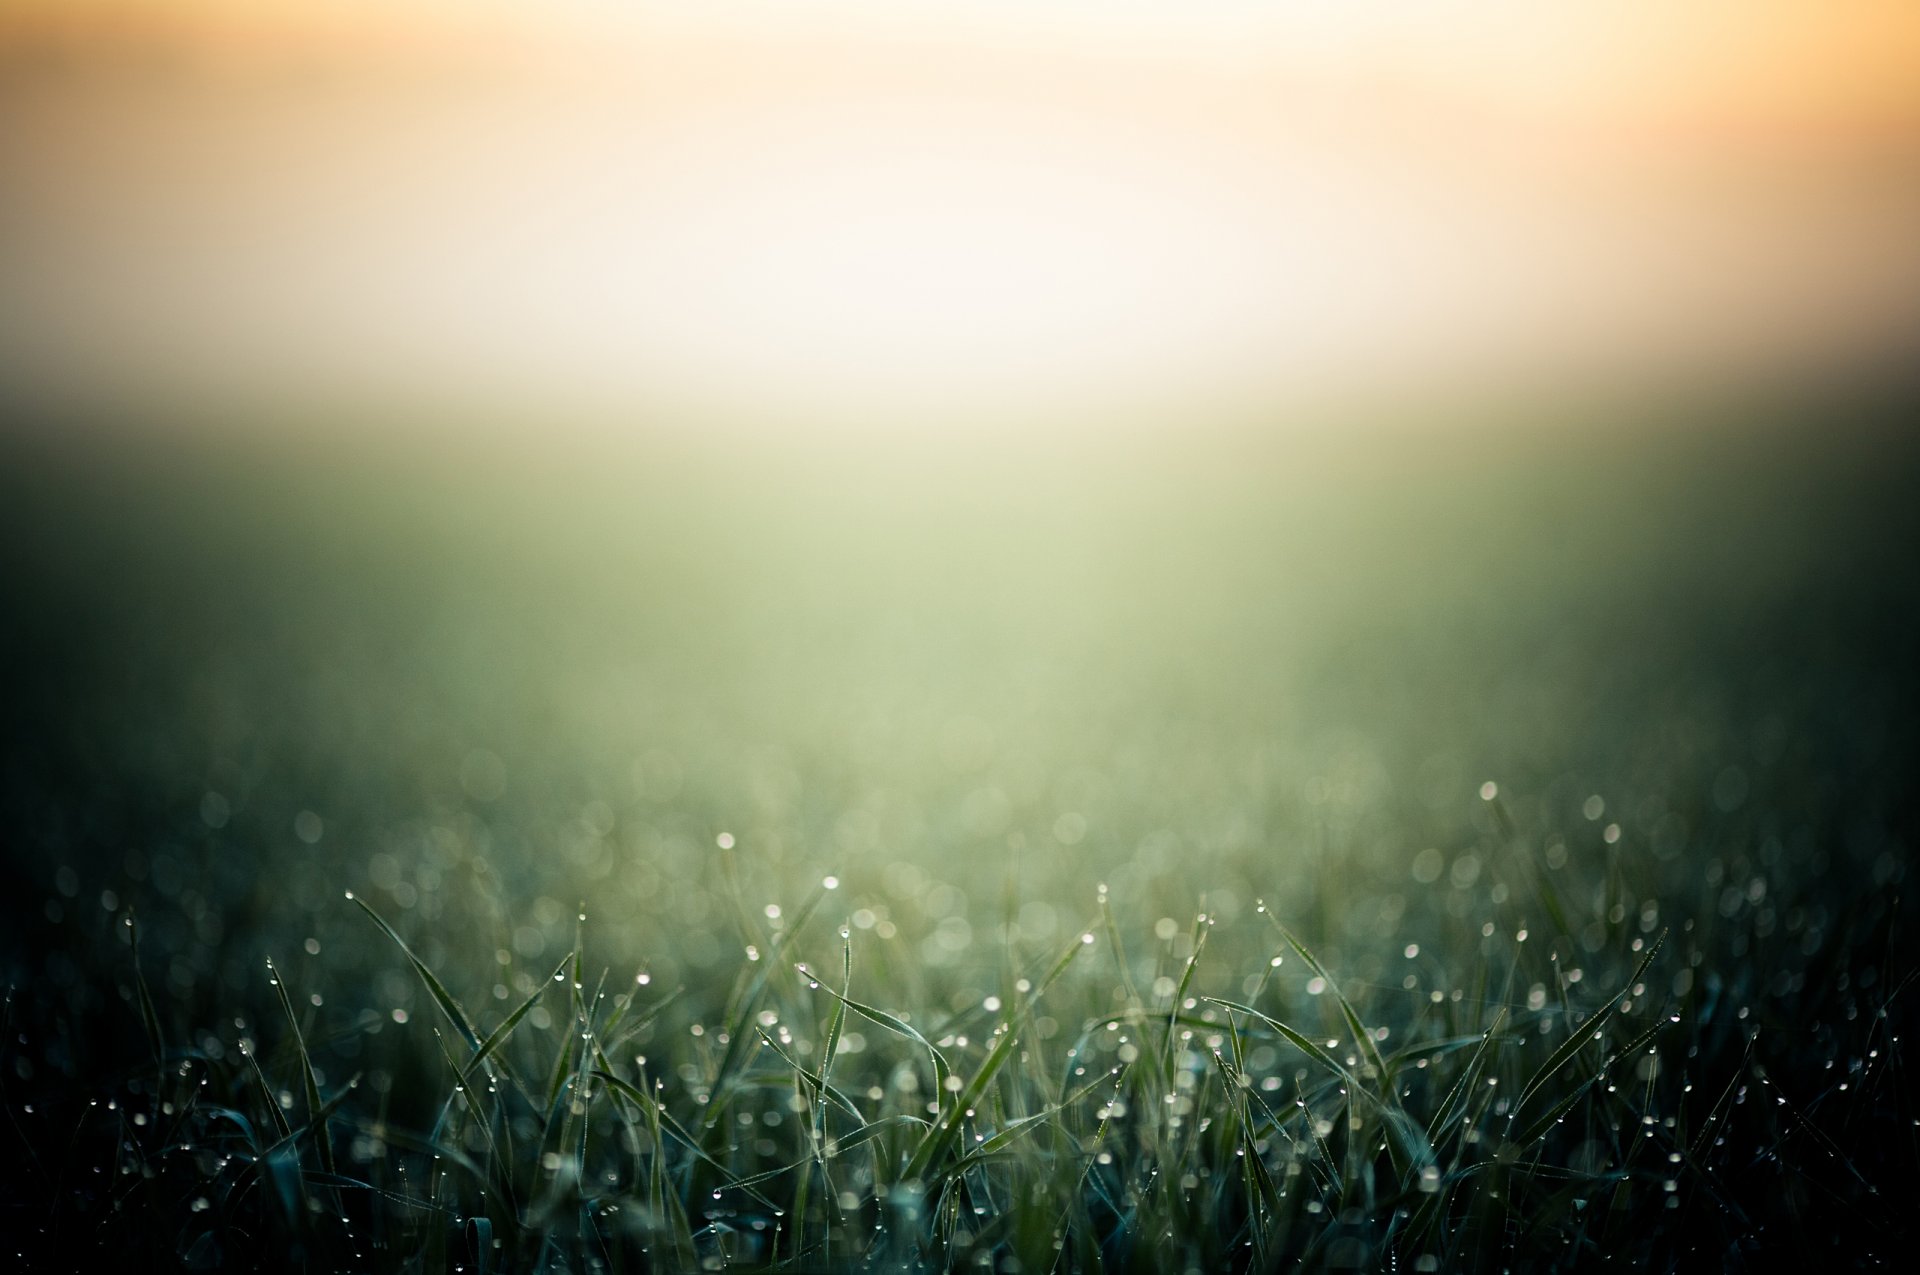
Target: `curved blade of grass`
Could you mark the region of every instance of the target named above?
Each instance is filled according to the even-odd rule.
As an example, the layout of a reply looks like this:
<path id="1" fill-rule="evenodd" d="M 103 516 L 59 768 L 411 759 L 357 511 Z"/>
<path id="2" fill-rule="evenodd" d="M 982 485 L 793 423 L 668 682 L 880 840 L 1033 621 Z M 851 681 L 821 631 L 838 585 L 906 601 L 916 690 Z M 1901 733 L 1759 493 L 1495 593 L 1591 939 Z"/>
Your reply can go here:
<path id="1" fill-rule="evenodd" d="M 665 1113 L 658 1101 L 643 1102 L 628 1097 L 645 1118 L 652 1151 L 646 1190 L 646 1205 L 648 1216 L 654 1219 L 665 1218 L 674 1249 L 673 1261 L 668 1268 L 690 1269 L 694 1256 L 691 1227 L 680 1197 L 668 1190 L 668 1169 L 663 1128 Z M 639 1067 L 639 1084 L 628 1088 L 643 1092 L 648 1088 L 645 1067 Z M 615 1088 L 615 1109 L 622 1109 L 622 1090 Z M 603 1068 L 609 1075 L 612 1068 Z"/>
<path id="2" fill-rule="evenodd" d="M 357 1085 L 359 1078 L 357 1074 L 331 1098 L 327 1100 L 307 1123 L 297 1128 L 290 1128 L 275 1141 L 261 1149 L 248 1160 L 227 1188 L 227 1197 L 232 1197 L 242 1186 L 249 1171 L 257 1172 L 262 1164 L 272 1165 L 276 1158 L 292 1153 L 300 1142 L 321 1125 L 336 1111 Z"/>
<path id="3" fill-rule="evenodd" d="M 1406 1064 L 1422 1058 L 1431 1059 L 1463 1049 L 1483 1044 L 1486 1039 L 1484 1033 L 1451 1037 L 1406 1046 L 1386 1056 L 1386 1062 L 1396 1075 Z M 1502 1043 L 1513 1043 L 1522 1038 L 1516 1037 L 1502 1038 Z"/>
<path id="4" fill-rule="evenodd" d="M 1090 944 L 1091 931 L 1084 931 L 1067 943 L 1061 953 L 1053 962 L 1045 976 L 1035 982 L 1032 992 L 1028 995 L 1026 1006 L 1029 1011 L 1033 1004 L 1041 999 L 1074 960 L 1082 949 Z"/>
<path id="5" fill-rule="evenodd" d="M 629 1151 L 637 1167 L 643 1151 L 641 1132 L 627 1105 L 617 1100 L 611 1103 L 626 1136 Z M 600 1035 L 596 1033 L 588 1042 L 590 1055 L 600 1070 L 610 1072 L 614 1069 L 602 1043 Z M 583 1163 L 585 1159 L 585 1132 L 583 1128 L 581 1154 Z"/>
<path id="6" fill-rule="evenodd" d="M 922 1180 L 930 1168 L 944 1155 L 957 1137 L 968 1112 L 976 1108 L 987 1089 L 1013 1052 L 1017 1039 L 1015 1019 L 1025 1016 L 1064 971 L 1085 943 L 1076 935 L 1019 1012 L 1000 1023 L 994 1044 L 979 1070 L 914 1151 L 904 1172 L 908 1181 Z M 940 1088 L 946 1088 L 943 1075 Z"/>
<path id="7" fill-rule="evenodd" d="M 854 999 L 815 979 L 803 964 L 795 968 L 818 984 L 818 989 L 826 992 L 847 1007 L 878 1025 L 916 1043 L 928 1053 L 935 1073 L 936 1091 L 944 1101 L 946 1079 L 951 1070 L 943 1056 L 919 1031 L 906 1022 L 887 1012 Z"/>
<path id="8" fill-rule="evenodd" d="M 252 1122 L 245 1114 L 230 1107 L 203 1104 L 197 1109 L 209 1119 L 230 1121 L 239 1129 L 242 1137 L 250 1150 L 257 1152 L 260 1144 Z"/>
<path id="9" fill-rule="evenodd" d="M 1267 1234 L 1260 1224 L 1261 1205 L 1272 1218 L 1281 1216 L 1281 1196 L 1260 1154 L 1260 1140 L 1254 1133 L 1252 1107 L 1256 1101 L 1276 1129 L 1280 1126 L 1272 1111 L 1256 1093 L 1240 1063 L 1240 1028 L 1230 1015 L 1227 1024 L 1233 1036 L 1233 1059 L 1214 1048 L 1213 1064 L 1227 1079 L 1227 1092 L 1240 1128 L 1236 1137 L 1240 1146 L 1240 1185 L 1246 1194 L 1246 1225 L 1254 1243 L 1254 1255 L 1264 1263 L 1267 1250 Z"/>
<path id="10" fill-rule="evenodd" d="M 825 1102 L 837 1107 L 862 1125 L 866 1123 L 865 1118 L 854 1103 L 841 1091 L 804 1068 L 771 1037 L 764 1030 L 756 1028 L 761 1037 L 763 1045 L 780 1058 L 813 1093 Z"/>
<path id="11" fill-rule="evenodd" d="M 1173 998 L 1166 1029 L 1162 1063 L 1163 1074 L 1170 1076 L 1172 1071 L 1176 1028 L 1182 1004 L 1191 985 L 1211 928 L 1203 913 L 1195 922 L 1192 937 L 1192 950 Z"/>
<path id="12" fill-rule="evenodd" d="M 1140 997 L 1129 969 L 1121 936 L 1106 894 L 1103 889 L 1099 898 L 1099 907 L 1102 921 L 1111 947 L 1125 997 L 1125 1003 L 1131 1008 L 1138 1008 L 1141 1004 Z"/>
<path id="13" fill-rule="evenodd" d="M 1035 1126 L 1058 1115 L 1098 1087 L 1111 1083 L 1111 1077 L 1102 1075 L 1066 1097 L 1059 1103 L 1040 1111 L 1014 1120 L 1004 1125 L 977 1147 L 942 1171 L 942 1178 L 955 1177 L 965 1172 L 976 1163 L 1001 1151 L 1014 1141 L 1032 1131 Z"/>
<path id="14" fill-rule="evenodd" d="M 473 1237 L 472 1247 L 476 1255 L 475 1260 L 478 1275 L 489 1275 L 493 1252 L 491 1220 L 483 1216 L 476 1216 L 470 1220 Z"/>
<path id="15" fill-rule="evenodd" d="M 1218 1048 L 1210 1051 L 1215 1064 L 1226 1079 L 1230 1105 L 1234 1110 L 1238 1129 L 1236 1140 L 1240 1142 L 1242 1181 L 1247 1216 L 1246 1229 L 1255 1249 L 1256 1260 L 1264 1267 L 1267 1263 L 1267 1233 L 1260 1223 L 1260 1210 L 1264 1207 L 1270 1217 L 1279 1217 L 1281 1207 L 1278 1193 L 1261 1157 L 1251 1115 L 1252 1088 L 1240 1066 L 1237 1056 L 1241 1050 L 1238 1024 L 1229 1015 L 1229 1025 L 1236 1058 L 1230 1060 Z"/>
<path id="16" fill-rule="evenodd" d="M 1584 1023 L 1551 1055 L 1525 1086 L 1513 1109 L 1516 1116 L 1551 1078 L 1569 1065 L 1585 1046 L 1599 1034 L 1617 1010 L 1621 1001 L 1641 979 L 1653 959 L 1664 943 L 1666 935 L 1665 931 L 1648 947 L 1634 972 L 1601 1010 Z"/>
<path id="17" fill-rule="evenodd" d="M 129 935 L 138 1001 L 144 1030 L 148 1038 L 156 1066 L 164 1066 L 164 1041 L 153 1000 L 140 962 L 140 944 L 137 920 L 133 907 L 128 905 L 125 921 Z"/>
<path id="18" fill-rule="evenodd" d="M 1431 1138 L 1393 1102 L 1361 1084 L 1349 1069 L 1321 1046 L 1282 1021 L 1244 1004 L 1206 996 L 1208 1002 L 1251 1016 L 1282 1034 L 1288 1041 L 1331 1070 L 1341 1081 L 1350 1095 L 1364 1100 L 1379 1113 L 1385 1126 L 1394 1135 L 1388 1142 L 1390 1156 L 1398 1169 L 1404 1171 L 1408 1166 L 1419 1167 L 1433 1160 Z"/>
<path id="19" fill-rule="evenodd" d="M 470 1020 L 439 979 L 389 924 L 363 900 L 348 891 L 346 898 L 355 903 L 396 943 L 423 981 L 432 997 L 472 1049 L 478 1050 L 481 1042 L 479 1035 Z"/>
<path id="20" fill-rule="evenodd" d="M 483 1194 L 506 1211 L 509 1217 L 515 1216 L 511 1201 L 502 1200 L 485 1170 L 461 1149 L 448 1143 L 413 1133 L 400 1126 L 386 1122 L 363 1118 L 345 1121 L 368 1136 L 378 1139 L 388 1145 L 436 1157 L 467 1174 Z M 345 1094 L 344 1090 L 330 1105 L 336 1105 Z M 346 1086 L 350 1090 L 357 1081 L 357 1077 Z"/>
<path id="21" fill-rule="evenodd" d="M 905 1115 L 894 1115 L 873 1121 L 843 1138 L 835 1140 L 830 1153 L 836 1156 L 880 1136 L 891 1128 L 902 1126 L 925 1126 L 926 1122 L 916 1117 Z M 733 1180 L 732 1186 L 742 1189 L 760 1184 L 816 1163 L 816 1157 L 810 1155 L 780 1167 Z"/>
<path id="22" fill-rule="evenodd" d="M 613 1009 L 601 1030 L 602 1036 L 611 1036 L 615 1034 L 637 1000 L 639 989 L 646 984 L 640 980 L 645 978 L 644 968 L 637 974 L 635 983 L 624 996 L 617 998 Z"/>
<path id="23" fill-rule="evenodd" d="M 816 887 L 808 899 L 796 912 L 787 925 L 773 936 L 765 956 L 739 1000 L 730 1007 L 726 1027 L 728 1040 L 711 1086 L 705 1127 L 712 1128 L 724 1110 L 726 1093 L 735 1074 L 744 1061 L 742 1050 L 756 1039 L 746 1028 L 773 969 L 778 967 L 793 939 L 809 921 L 826 895 L 825 887 Z"/>
<path id="24" fill-rule="evenodd" d="M 580 1032 L 571 1026 L 563 1033 L 561 1050 L 557 1053 L 550 1076 L 544 1104 L 548 1112 L 546 1119 L 549 1128 L 558 1109 L 559 1097 L 569 1078 L 576 1075 L 575 1052 L 582 1042 Z M 563 961 L 563 969 L 569 962 L 573 967 L 577 984 L 578 962 L 578 947 Z M 576 1012 L 578 1007 L 578 992 L 573 992 L 572 997 Z"/>
<path id="25" fill-rule="evenodd" d="M 1351 1084 L 1356 1082 L 1346 1066 L 1318 1044 L 1282 1021 L 1244 1004 L 1213 997 L 1204 997 L 1207 1001 L 1258 1020 L 1279 1033 L 1298 1048 Z"/>
<path id="26" fill-rule="evenodd" d="M 320 1095 L 316 1077 L 298 1019 L 286 990 L 283 979 L 270 958 L 267 962 L 271 980 L 289 1022 L 298 1055 L 302 1076 L 305 1100 L 310 1119 L 319 1121 L 316 1133 L 316 1148 L 323 1170 L 330 1175 L 337 1172 L 330 1140 L 325 1122 L 318 1115 L 323 1104 Z"/>
<path id="27" fill-rule="evenodd" d="M 259 1063 L 256 1046 L 249 1046 L 242 1049 L 254 1077 L 279 1139 L 284 1140 L 293 1129 L 281 1107 L 276 1094 Z"/>
<path id="28" fill-rule="evenodd" d="M 859 1121 L 863 1119 L 851 1103 L 830 1084 L 828 1077 L 838 1049 L 846 1011 L 844 1000 L 836 1000 L 833 1005 L 824 1039 L 817 1075 L 809 1077 L 805 1069 L 790 1062 L 796 1086 L 811 1086 L 816 1099 L 811 1110 L 809 1149 L 818 1169 L 829 1210 L 837 1216 L 838 1211 L 830 1180 L 830 1169 L 823 1147 L 826 1127 L 826 1099 L 836 1100 Z M 796 1246 L 804 1244 L 807 1229 L 807 1212 L 811 1197 L 811 1172 L 804 1172 L 795 1187 L 795 1203 L 792 1234 Z M 851 991 L 851 948 L 850 929 L 842 927 L 842 995 Z M 784 1058 L 786 1054 L 768 1037 L 766 1043 Z M 822 1243 L 831 1246 L 831 1228 L 829 1224 Z"/>
<path id="29" fill-rule="evenodd" d="M 1351 1004 L 1340 990 L 1336 981 L 1305 945 L 1268 910 L 1266 914 L 1286 941 L 1315 975 L 1323 980 L 1332 995 L 1360 1051 L 1360 1055 L 1372 1068 L 1376 1077 L 1384 1084 L 1387 1075 L 1385 1065 L 1372 1034 L 1365 1027 Z"/>
<path id="30" fill-rule="evenodd" d="M 1469 1060 L 1467 1066 L 1442 1100 L 1427 1127 L 1427 1136 L 1430 1143 L 1438 1145 L 1447 1130 L 1464 1109 L 1467 1095 L 1471 1090 L 1485 1062 L 1488 1053 L 1506 1016 L 1506 1009 L 1502 1006 L 1496 1013 L 1473 1056 Z"/>
<path id="31" fill-rule="evenodd" d="M 1546 1136 L 1560 1119 L 1587 1094 L 1593 1082 L 1602 1073 L 1597 1073 L 1594 1078 L 1574 1088 L 1525 1131 L 1517 1141 L 1521 1147 L 1529 1146 Z M 1609 1062 L 1632 1057 L 1653 1040 L 1666 1024 L 1659 1021 L 1634 1040 L 1611 1055 Z"/>
<path id="32" fill-rule="evenodd" d="M 624 1018 L 616 1032 L 612 1019 L 600 1035 L 605 1039 L 604 1049 L 610 1053 L 619 1050 L 634 1036 L 655 1022 L 662 1013 L 686 994 L 684 985 L 676 988 L 644 1012 L 632 1018 Z"/>
<path id="33" fill-rule="evenodd" d="M 446 1123 L 457 1102 L 464 1102 L 486 1142 L 489 1154 L 488 1165 L 505 1164 L 507 1157 L 503 1156 L 491 1122 L 482 1109 L 471 1087 L 457 1081 L 461 1074 L 460 1065 L 453 1057 L 439 1028 L 434 1026 L 432 1033 L 449 1072 L 456 1076 L 456 1087 L 448 1096 L 433 1130 L 428 1136 L 432 1142 L 443 1143 Z M 508 1205 L 518 1217 L 518 1208 L 509 1173 L 502 1171 L 502 1183 Z"/>
<path id="34" fill-rule="evenodd" d="M 922 1180 L 930 1168 L 947 1150 L 958 1136 L 969 1110 L 975 1108 L 986 1089 L 1011 1055 L 1017 1036 L 1010 1024 L 1003 1023 L 993 1046 L 974 1077 L 946 1110 L 913 1153 L 903 1174 L 908 1181 Z"/>
<path id="35" fill-rule="evenodd" d="M 585 902 L 580 910 L 573 956 L 573 977 L 570 987 L 570 1000 L 575 1015 L 572 1030 L 580 1039 L 581 1067 L 590 1067 L 594 1059 L 593 1045 L 597 1038 L 596 1019 L 600 1008 L 604 1003 L 604 991 L 608 970 L 604 967 L 591 997 L 584 997 L 581 973 L 581 959 L 584 947 Z M 578 1122 L 576 1163 L 584 1166 L 589 1122 L 581 1118 Z M 572 1119 L 572 1106 L 568 1119 Z"/>
<path id="36" fill-rule="evenodd" d="M 368 1192 L 385 1200 L 405 1207 L 447 1216 L 452 1211 L 444 1206 L 359 1179 L 333 1172 L 308 1171 L 303 1175 L 307 1183 Z"/>
<path id="37" fill-rule="evenodd" d="M 587 1073 L 632 1102 L 642 1110 L 659 1119 L 663 1127 L 692 1152 L 697 1158 L 721 1174 L 725 1189 L 740 1189 L 770 1210 L 779 1207 L 766 1197 L 746 1186 L 722 1163 L 706 1152 L 692 1135 L 682 1127 L 650 1096 L 641 1089 L 607 1071 L 596 1068 Z"/>
<path id="38" fill-rule="evenodd" d="M 823 1043 L 822 1054 L 816 1081 L 819 1088 L 827 1088 L 828 1075 L 840 1042 L 846 1008 L 845 1000 L 836 1001 L 828 1024 Z M 842 989 L 843 996 L 851 989 L 851 938 L 843 933 L 843 966 Z"/>
<path id="39" fill-rule="evenodd" d="M 1529 1147 L 1545 1137 L 1561 1119 L 1581 1101 L 1589 1096 L 1592 1083 L 1591 1079 L 1572 1088 L 1515 1140 L 1515 1144 L 1523 1148 Z"/>
<path id="40" fill-rule="evenodd" d="M 488 1058 L 500 1048 L 518 1025 L 550 987 L 564 972 L 571 956 L 563 959 L 552 974 L 545 980 L 481 1042 L 462 1070 L 459 1083 L 468 1084 L 483 1066 Z"/>

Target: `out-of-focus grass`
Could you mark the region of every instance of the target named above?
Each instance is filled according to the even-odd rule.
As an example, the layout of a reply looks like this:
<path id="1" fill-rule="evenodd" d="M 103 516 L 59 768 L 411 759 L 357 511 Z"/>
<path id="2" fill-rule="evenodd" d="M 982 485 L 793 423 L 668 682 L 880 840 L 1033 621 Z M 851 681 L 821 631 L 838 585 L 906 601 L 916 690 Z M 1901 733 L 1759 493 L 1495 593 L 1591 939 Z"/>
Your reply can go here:
<path id="1" fill-rule="evenodd" d="M 1908 448 L 1841 413 L 1834 431 L 1731 428 L 1535 436 L 1509 431 L 986 448 L 658 442 L 578 461 L 188 444 L 101 459 L 14 441 L 7 470 L 6 949 L 13 998 L 2 1077 L 16 1137 L 13 1235 L 50 1262 L 162 1250 L 193 1266 L 301 1253 L 323 1267 L 902 1263 L 986 1267 L 1477 1266 L 1891 1254 L 1907 1225 L 1883 1194 L 1920 1164 L 1899 1067 L 1905 957 L 1895 901 L 1912 844 Z"/>

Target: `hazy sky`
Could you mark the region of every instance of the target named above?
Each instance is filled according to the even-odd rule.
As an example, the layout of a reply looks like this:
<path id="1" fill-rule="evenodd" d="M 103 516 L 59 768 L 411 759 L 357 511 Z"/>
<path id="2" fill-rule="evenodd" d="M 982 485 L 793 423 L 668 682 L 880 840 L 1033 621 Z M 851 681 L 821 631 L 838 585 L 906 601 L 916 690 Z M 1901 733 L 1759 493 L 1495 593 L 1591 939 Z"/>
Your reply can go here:
<path id="1" fill-rule="evenodd" d="M 1898 0 L 1632 0 L 1576 5 L 1431 0 L 734 4 L 321 0 L 13 0 L 0 14 L 0 359 L 9 382 L 36 392 L 205 398 L 420 395 L 442 403 L 657 410 L 766 419 L 946 423 L 1248 409 L 1295 396 L 1576 376 L 1704 376 L 1825 364 L 1909 339 L 1920 317 L 1920 6 Z"/>

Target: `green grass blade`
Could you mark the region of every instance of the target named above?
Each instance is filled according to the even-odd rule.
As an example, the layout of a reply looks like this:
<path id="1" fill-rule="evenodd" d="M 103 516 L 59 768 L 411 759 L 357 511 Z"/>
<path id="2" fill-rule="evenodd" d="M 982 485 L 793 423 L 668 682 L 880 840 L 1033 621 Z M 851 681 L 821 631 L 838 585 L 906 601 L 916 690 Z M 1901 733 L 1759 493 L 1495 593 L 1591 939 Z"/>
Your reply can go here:
<path id="1" fill-rule="evenodd" d="M 823 1089 L 827 1087 L 828 1076 L 841 1038 L 846 1006 L 843 996 L 851 990 L 851 938 L 843 931 L 843 954 L 842 999 L 835 1002 L 823 1041 L 821 1058 L 816 1079 L 818 1086 Z"/>
<path id="2" fill-rule="evenodd" d="M 492 1055 L 503 1046 L 514 1030 L 553 984 L 564 974 L 570 956 L 561 961 L 553 973 L 546 979 L 480 1043 L 460 1073 L 460 1081 L 463 1085 L 471 1082 Z"/>
<path id="3" fill-rule="evenodd" d="M 1267 915 L 1286 941 L 1315 975 L 1325 982 L 1327 990 L 1333 997 L 1359 1049 L 1361 1058 L 1372 1068 L 1374 1076 L 1384 1085 L 1387 1075 L 1385 1063 L 1379 1052 L 1377 1043 L 1371 1033 L 1363 1024 L 1354 1008 L 1338 987 L 1337 982 L 1306 946 L 1268 910 Z"/>
<path id="4" fill-rule="evenodd" d="M 1248 1015 L 1281 1034 L 1287 1040 L 1351 1085 L 1356 1082 L 1347 1067 L 1320 1045 L 1284 1022 L 1250 1006 L 1215 997 L 1204 997 L 1208 1002 L 1236 1012 Z"/>
<path id="5" fill-rule="evenodd" d="M 1516 1116 L 1548 1081 L 1570 1064 L 1589 1042 L 1598 1037 L 1617 1009 L 1622 1000 L 1641 979 L 1665 940 L 1665 932 L 1647 949 L 1634 972 L 1603 1008 L 1575 1030 L 1535 1073 L 1523 1090 L 1513 1109 Z"/>
<path id="6" fill-rule="evenodd" d="M 411 964 L 448 1020 L 466 1041 L 471 1049 L 477 1050 L 481 1043 L 479 1035 L 470 1020 L 439 979 L 389 924 L 363 900 L 349 891 L 346 896 L 348 900 L 356 903 L 398 946 Z"/>
<path id="7" fill-rule="evenodd" d="M 806 1087 L 810 1091 L 823 1102 L 837 1107 L 863 1126 L 867 1122 L 855 1104 L 841 1091 L 805 1068 L 763 1030 L 756 1028 L 764 1047 L 779 1057 Z"/>
<path id="8" fill-rule="evenodd" d="M 302 1076 L 305 1100 L 310 1121 L 319 1121 L 315 1133 L 316 1147 L 322 1167 L 327 1174 L 337 1172 L 327 1126 L 318 1114 L 323 1104 L 320 1095 L 315 1073 L 297 1016 L 285 987 L 284 980 L 269 957 L 267 962 L 271 981 L 288 1020 L 296 1047 Z"/>
<path id="9" fill-rule="evenodd" d="M 1546 1136 L 1555 1124 L 1583 1098 L 1587 1096 L 1593 1081 L 1589 1081 L 1574 1088 L 1521 1134 L 1517 1141 L 1520 1146 L 1530 1146 Z M 1609 1062 L 1632 1058 L 1655 1038 L 1665 1026 L 1666 1022 L 1659 1022 L 1650 1027 L 1635 1039 L 1609 1056 Z"/>
<path id="10" fill-rule="evenodd" d="M 1203 913 L 1196 919 L 1192 935 L 1192 949 L 1173 997 L 1166 1029 L 1162 1065 L 1163 1074 L 1170 1076 L 1172 1071 L 1177 1023 L 1182 1005 L 1190 988 L 1212 927 Z"/>
<path id="11" fill-rule="evenodd" d="M 887 1012 L 847 996 L 814 977 L 805 965 L 797 965 L 796 969 L 816 984 L 819 990 L 824 991 L 850 1009 L 882 1027 L 914 1042 L 929 1054 L 935 1074 L 937 1089 L 944 1101 L 944 1084 L 950 1068 L 944 1057 L 927 1038 L 905 1021 Z"/>
<path id="12" fill-rule="evenodd" d="M 784 927 L 774 935 L 742 994 L 729 1008 L 725 1025 L 728 1040 L 710 1089 L 711 1095 L 707 1110 L 708 1127 L 718 1120 L 726 1105 L 727 1092 L 736 1074 L 745 1062 L 743 1051 L 757 1039 L 747 1027 L 774 968 L 780 968 L 790 944 L 812 917 L 827 893 L 823 886 L 817 887 Z"/>
<path id="13" fill-rule="evenodd" d="M 133 906 L 129 905 L 126 912 L 125 923 L 129 934 L 138 1003 L 144 1030 L 147 1036 L 156 1066 L 164 1066 L 165 1046 L 156 1010 L 141 963 L 139 931 Z"/>
<path id="14" fill-rule="evenodd" d="M 608 1071 L 594 1069 L 587 1073 L 633 1103 L 645 1113 L 660 1120 L 662 1127 L 669 1132 L 700 1161 L 719 1173 L 725 1189 L 739 1189 L 769 1209 L 778 1208 L 772 1200 L 743 1184 L 726 1165 L 708 1153 L 691 1134 L 672 1118 L 654 1098 L 638 1087 Z"/>
<path id="15" fill-rule="evenodd" d="M 985 1061 L 965 1088 L 917 1147 L 903 1173 L 907 1181 L 921 1181 L 958 1136 L 968 1112 L 977 1106 L 986 1089 L 1011 1055 L 1016 1039 L 1011 1023 L 1003 1022 Z"/>

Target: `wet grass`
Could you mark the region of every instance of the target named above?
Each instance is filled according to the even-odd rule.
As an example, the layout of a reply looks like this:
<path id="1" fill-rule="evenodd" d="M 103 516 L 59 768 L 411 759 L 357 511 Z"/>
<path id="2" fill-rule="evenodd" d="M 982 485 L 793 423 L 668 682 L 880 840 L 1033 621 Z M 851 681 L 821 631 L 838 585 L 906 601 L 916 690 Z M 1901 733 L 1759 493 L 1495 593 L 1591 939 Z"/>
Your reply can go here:
<path id="1" fill-rule="evenodd" d="M 1911 585 L 1913 447 L 1865 431 L 1808 442 L 1709 433 L 1684 446 L 1635 437 L 1519 452 L 1406 443 L 1406 457 L 1046 458 L 930 476 L 913 467 L 664 461 L 599 476 L 324 474 L 196 454 L 78 478 L 0 467 L 6 714 L 0 722 L 0 951 L 9 988 L 0 1043 L 0 1227 L 7 1257 L 31 1269 L 1172 1271 L 1891 1267 L 1911 1248 L 1920 1138 L 1905 1050 L 1914 1019 L 1910 886 L 1919 596 Z"/>
<path id="2" fill-rule="evenodd" d="M 195 1045 L 169 1041 L 148 1001 L 134 917 L 121 917 L 146 1045 L 109 1084 L 6 1087 L 16 1157 L 9 1244 L 39 1265 L 81 1267 L 136 1255 L 181 1266 L 399 1270 L 884 1269 L 1104 1270 L 1442 1269 L 1890 1261 L 1912 1237 L 1899 1196 L 1920 1165 L 1902 1035 L 1913 1013 L 1888 906 L 1832 918 L 1845 943 L 1776 940 L 1811 959 L 1772 992 L 1756 887 L 1703 914 L 1605 906 L 1605 884 L 1551 872 L 1516 849 L 1501 868 L 1576 919 L 1581 897 L 1603 904 L 1584 943 L 1555 925 L 1529 932 L 1511 907 L 1433 954 L 1410 944 L 1392 954 L 1403 984 L 1348 988 L 1262 902 L 1227 941 L 1207 914 L 1124 963 L 1105 896 L 1089 901 L 1088 928 L 1049 952 L 1010 944 L 1000 984 L 973 1004 L 906 1003 L 879 941 L 846 921 L 838 889 L 818 887 L 787 914 L 741 906 L 732 923 L 750 940 L 727 997 L 690 1008 L 680 991 L 589 964 L 587 935 L 517 1007 L 476 1016 L 402 934 L 362 899 L 341 900 L 420 980 L 424 1010 L 354 1024 L 410 1053 L 423 1074 L 403 1089 L 317 1068 L 307 1043 L 319 999 L 271 964 L 258 972 L 283 1012 L 277 1022 L 211 1024 Z M 45 1046 L 12 1020 L 8 1054 L 36 1058 Z"/>

